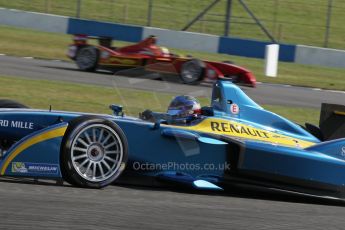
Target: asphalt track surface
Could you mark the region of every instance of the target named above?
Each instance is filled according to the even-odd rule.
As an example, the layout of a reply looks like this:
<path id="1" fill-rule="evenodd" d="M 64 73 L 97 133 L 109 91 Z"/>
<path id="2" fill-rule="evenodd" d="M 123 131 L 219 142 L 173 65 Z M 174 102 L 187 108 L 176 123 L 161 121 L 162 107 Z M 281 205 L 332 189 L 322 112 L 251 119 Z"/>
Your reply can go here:
<path id="1" fill-rule="evenodd" d="M 290 229 L 344 229 L 345 204 L 339 202 L 310 198 L 243 190 L 234 190 L 227 193 L 204 193 L 194 192 L 177 189 L 161 189 L 145 187 L 113 185 L 100 190 L 84 189 L 63 185 L 57 185 L 53 182 L 35 182 L 29 179 L 19 180 L 0 179 L 0 229 L 257 229 Z M 71 70 L 75 67 L 68 63 L 26 59 L 9 57 L 0 57 L 0 74 L 28 77 L 38 79 L 64 80 L 82 83 L 106 85 L 106 79 L 112 77 L 105 74 L 87 74 Z M 128 78 L 123 78 L 125 83 L 129 82 L 136 87 L 148 87 L 138 85 L 128 80 Z M 289 89 L 314 92 L 303 88 L 285 87 Z M 198 87 L 200 91 L 208 87 Z M 339 95 L 330 91 L 329 95 Z M 185 85 L 178 89 L 185 90 Z M 271 104 L 265 100 L 265 104 Z M 265 86 L 260 85 L 258 89 Z M 300 97 L 298 101 L 302 101 Z"/>
<path id="2" fill-rule="evenodd" d="M 189 191 L 157 189 L 142 187 L 128 187 L 113 185 L 100 190 L 79 188 L 68 186 L 55 185 L 54 183 L 46 184 L 40 184 L 20 182 L 14 182 L 3 180 L 0 183 L 0 199 L 1 205 L 0 214 L 1 220 L 0 229 L 136 229 L 255 229 L 273 229 L 277 230 L 306 229 L 320 230 L 331 229 L 344 229 L 344 221 L 345 207 L 336 202 L 261 193 L 252 193 L 236 191 L 225 194 L 215 193 L 193 193 Z"/>
<path id="3" fill-rule="evenodd" d="M 0 75 L 17 76 L 33 79 L 40 79 L 64 81 L 112 87 L 113 86 L 139 89 L 177 94 L 190 94 L 196 96 L 204 96 L 209 97 L 211 94 L 211 87 L 208 85 L 195 86 L 181 84 L 174 82 L 167 78 L 169 81 L 148 80 L 153 77 L 140 78 L 117 76 L 106 72 L 90 73 L 78 71 L 76 67 L 73 63 L 57 61 L 52 61 L 26 58 L 22 58 L 7 56 L 0 56 Z M 316 89 L 301 87 L 295 87 L 287 85 L 269 84 L 258 84 L 257 88 L 241 87 L 250 97 L 260 104 L 264 104 L 293 106 L 319 108 L 322 102 L 340 104 L 344 104 L 345 92 L 333 91 Z"/>

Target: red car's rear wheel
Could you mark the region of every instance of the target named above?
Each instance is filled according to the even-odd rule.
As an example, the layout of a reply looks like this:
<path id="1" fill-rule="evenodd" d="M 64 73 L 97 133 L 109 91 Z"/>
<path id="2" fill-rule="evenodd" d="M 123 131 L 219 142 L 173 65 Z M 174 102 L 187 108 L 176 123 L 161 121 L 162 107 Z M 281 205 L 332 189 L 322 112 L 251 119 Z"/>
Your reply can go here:
<path id="1" fill-rule="evenodd" d="M 98 63 L 99 56 L 99 52 L 96 47 L 90 46 L 87 46 L 80 48 L 77 53 L 76 59 L 76 63 L 80 70 L 87 71 L 95 71 L 97 67 Z"/>
<path id="2" fill-rule="evenodd" d="M 200 60 L 196 59 L 192 59 L 192 60 L 186 62 L 182 65 L 180 75 L 182 81 L 186 84 L 195 84 L 202 80 L 205 70 L 205 63 Z"/>

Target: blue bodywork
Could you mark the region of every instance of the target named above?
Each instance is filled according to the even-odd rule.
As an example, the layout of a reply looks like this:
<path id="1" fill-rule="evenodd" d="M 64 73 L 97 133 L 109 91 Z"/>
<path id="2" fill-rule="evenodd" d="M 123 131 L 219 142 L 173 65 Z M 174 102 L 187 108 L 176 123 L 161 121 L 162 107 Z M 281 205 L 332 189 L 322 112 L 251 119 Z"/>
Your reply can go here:
<path id="1" fill-rule="evenodd" d="M 129 155 L 124 174 L 120 179 L 125 182 L 142 183 L 140 178 L 145 177 L 158 184 L 178 184 L 201 189 L 212 189 L 221 190 L 229 185 L 238 184 L 247 184 L 323 196 L 328 195 L 336 197 L 342 197 L 345 181 L 345 154 L 342 150 L 345 145 L 345 139 L 322 142 L 298 125 L 282 117 L 264 109 L 253 101 L 235 85 L 226 81 L 219 81 L 214 86 L 211 104 L 215 116 L 203 119 L 220 119 L 236 122 L 275 134 L 298 140 L 296 146 L 289 146 L 282 144 L 258 139 L 207 132 L 193 128 L 197 123 L 184 126 L 153 123 L 130 117 L 103 115 L 96 115 L 114 121 L 123 131 L 127 139 L 129 148 Z M 26 109 L 0 109 L 0 139 L 14 142 L 11 146 L 2 153 L 0 160 L 0 173 L 4 176 L 18 176 L 44 178 L 61 178 L 60 159 L 61 143 L 65 132 L 71 120 L 86 114 L 61 111 L 49 111 Z M 240 110 L 234 114 L 231 110 L 233 104 L 237 105 Z M 308 147 L 299 147 L 298 142 L 308 143 Z"/>

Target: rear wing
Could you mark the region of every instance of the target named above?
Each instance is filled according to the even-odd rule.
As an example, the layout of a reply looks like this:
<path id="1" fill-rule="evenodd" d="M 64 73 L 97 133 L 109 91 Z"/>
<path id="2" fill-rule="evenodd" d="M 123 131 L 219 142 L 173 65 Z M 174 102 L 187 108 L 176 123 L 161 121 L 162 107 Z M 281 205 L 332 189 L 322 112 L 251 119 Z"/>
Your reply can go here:
<path id="1" fill-rule="evenodd" d="M 320 119 L 319 126 L 323 135 L 325 140 L 331 140 L 345 137 L 345 105 L 328 104 L 324 103 L 323 102 L 321 109 Z"/>
<path id="2" fill-rule="evenodd" d="M 73 40 L 75 45 L 86 45 L 88 39 L 94 39 L 98 40 L 99 45 L 102 46 L 106 47 L 108 48 L 112 46 L 112 42 L 113 38 L 112 37 L 100 36 L 91 36 L 80 34 L 75 34 L 77 35 L 73 35 Z"/>

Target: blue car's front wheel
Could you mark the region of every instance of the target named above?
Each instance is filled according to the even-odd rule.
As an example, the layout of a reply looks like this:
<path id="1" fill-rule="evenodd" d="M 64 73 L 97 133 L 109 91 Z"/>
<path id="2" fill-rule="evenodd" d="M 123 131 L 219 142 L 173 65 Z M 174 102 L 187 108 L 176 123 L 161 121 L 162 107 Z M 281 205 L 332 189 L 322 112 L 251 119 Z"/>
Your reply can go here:
<path id="1" fill-rule="evenodd" d="M 120 175 L 124 169 L 127 161 L 127 149 L 128 149 L 126 137 L 120 127 L 110 120 L 94 116 L 84 116 L 74 119 L 70 124 L 63 141 L 61 153 L 61 170 L 64 178 L 71 184 L 84 187 L 97 188 L 103 187 L 115 181 Z"/>

